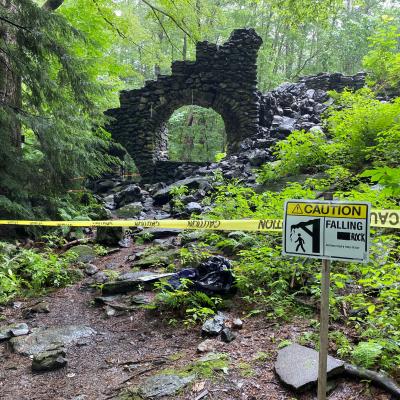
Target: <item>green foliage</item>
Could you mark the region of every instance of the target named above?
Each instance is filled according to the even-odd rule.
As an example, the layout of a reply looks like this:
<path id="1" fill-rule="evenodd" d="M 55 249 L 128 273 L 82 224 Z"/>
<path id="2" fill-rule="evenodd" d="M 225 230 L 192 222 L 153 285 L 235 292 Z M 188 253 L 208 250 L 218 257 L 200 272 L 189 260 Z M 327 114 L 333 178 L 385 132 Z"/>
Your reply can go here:
<path id="1" fill-rule="evenodd" d="M 343 332 L 336 330 L 337 331 L 330 332 L 329 335 L 329 340 L 333 342 L 336 348 L 336 351 L 339 357 L 343 358 L 347 358 L 351 355 L 352 348 L 351 344 L 349 340 Z"/>
<path id="2" fill-rule="evenodd" d="M 288 346 L 292 344 L 292 341 L 287 339 L 282 340 L 280 343 L 279 343 L 277 347 L 279 348 L 277 349 L 281 349 Z"/>
<path id="3" fill-rule="evenodd" d="M 227 153 L 223 152 L 221 153 L 216 153 L 215 156 L 215 162 L 219 163 L 220 162 L 226 157 Z"/>
<path id="4" fill-rule="evenodd" d="M 65 286 L 73 281 L 73 270 L 71 270 L 71 265 L 76 258 L 73 253 L 63 256 L 59 256 L 49 251 L 42 253 L 31 250 L 21 249 L 10 254 L 4 253 L 0 253 L 0 303 L 4 303 L 16 296 L 38 295 L 44 292 L 48 288 Z"/>
<path id="5" fill-rule="evenodd" d="M 92 68 L 92 59 L 83 57 L 82 49 L 94 46 L 60 14 L 44 10 L 30 0 L 15 0 L 15 7 L 0 7 L 0 18 L 13 23 L 2 22 L 2 28 L 8 33 L 0 40 L 0 48 L 5 51 L 0 74 L 5 78 L 0 81 L 0 89 L 9 86 L 19 99 L 6 97 L 0 113 L 0 136 L 2 144 L 0 151 L 0 184 L 2 191 L 1 212 L 6 217 L 33 217 L 56 216 L 52 206 L 57 198 L 64 194 L 67 188 L 71 187 L 71 179 L 77 176 L 95 177 L 109 170 L 109 164 L 117 161 L 107 155 L 109 136 L 103 129 L 105 119 L 100 104 L 107 91 Z M 25 136 L 25 144 L 21 149 L 14 143 L 20 129 Z M 14 82 L 3 68 L 10 69 L 17 78 Z"/>
<path id="6" fill-rule="evenodd" d="M 202 322 L 206 319 L 215 314 L 216 310 L 223 300 L 218 296 L 209 296 L 202 292 L 194 291 L 191 287 L 194 283 L 188 279 L 181 279 L 181 285 L 178 289 L 174 290 L 168 283 L 164 281 L 156 283 L 155 286 L 157 293 L 152 307 L 157 308 L 161 311 L 168 311 L 177 313 L 184 318 L 184 323 L 187 327 Z"/>
<path id="7" fill-rule="evenodd" d="M 365 170 L 359 177 L 370 177 L 370 180 L 379 184 L 383 186 L 388 196 L 400 196 L 400 168 L 380 167 L 370 170 Z"/>
<path id="8" fill-rule="evenodd" d="M 182 211 L 184 207 L 184 204 L 181 198 L 189 193 L 189 189 L 184 185 L 180 185 L 182 186 L 176 186 L 172 188 L 171 187 L 170 194 L 172 197 L 172 201 L 173 206 L 176 211 Z"/>
<path id="9" fill-rule="evenodd" d="M 336 100 L 335 107 L 330 108 L 327 118 L 327 122 L 333 143 L 328 146 L 327 150 L 330 164 L 338 164 L 359 169 L 366 160 L 371 160 L 392 163 L 398 161 L 392 151 L 398 151 L 391 146 L 399 135 L 400 127 L 398 117 L 400 110 L 400 98 L 390 102 L 381 102 L 376 99 L 374 93 L 368 89 L 362 89 L 354 93 L 346 91 L 340 94 L 330 93 Z"/>
<path id="10" fill-rule="evenodd" d="M 382 352 L 382 346 L 374 341 L 370 341 L 366 342 L 361 342 L 353 349 L 352 354 L 352 358 L 355 363 L 356 364 L 363 367 L 368 368 L 372 367 L 380 356 Z"/>
<path id="11" fill-rule="evenodd" d="M 399 122 L 400 108 L 400 97 L 390 102 L 381 102 L 375 98 L 375 94 L 369 89 L 362 89 L 354 93 L 347 90 L 341 93 L 330 93 L 335 100 L 335 105 L 330 108 L 326 114 L 326 121 L 331 139 L 328 143 L 320 131 L 305 132 L 295 131 L 285 140 L 278 142 L 275 151 L 277 158 L 276 162 L 266 164 L 259 170 L 258 182 L 265 183 L 290 175 L 306 172 L 312 172 L 323 171 L 328 165 L 331 181 L 333 177 L 332 172 L 344 182 L 351 176 L 351 172 L 346 172 L 344 168 L 357 172 L 367 163 L 371 163 L 378 168 L 382 167 L 393 168 L 399 166 L 399 154 L 400 126 Z M 385 186 L 394 187 L 397 179 L 396 170 L 383 169 L 374 174 L 386 179 Z"/>
<path id="12" fill-rule="evenodd" d="M 278 243 L 274 242 L 269 244 L 264 242 L 260 243 L 259 247 L 254 247 L 248 250 L 241 251 L 239 260 L 235 264 L 235 276 L 238 288 L 243 299 L 251 304 L 256 304 L 257 308 L 269 317 L 287 319 L 295 312 L 301 312 L 295 301 L 295 290 L 304 285 L 309 273 L 317 268 L 315 262 L 312 267 L 306 266 L 304 262 L 289 259 L 281 256 L 281 249 Z"/>
<path id="13" fill-rule="evenodd" d="M 236 180 L 232 180 L 216 187 L 216 191 L 211 196 L 210 201 L 213 205 L 212 210 L 208 213 L 207 218 L 219 219 L 268 218 L 282 218 L 283 214 L 283 206 L 286 199 L 292 199 L 296 198 L 311 199 L 315 197 L 314 191 L 304 187 L 297 183 L 288 184 L 281 192 L 276 192 L 266 191 L 262 193 L 256 193 L 252 188 L 241 186 Z"/>
<path id="14" fill-rule="evenodd" d="M 279 161 L 272 163 L 268 163 L 261 167 L 258 176 L 259 182 L 264 183 L 278 179 L 287 175 L 294 175 L 303 172 L 310 172 L 314 171 L 325 162 L 327 154 L 325 150 L 326 142 L 325 135 L 319 130 L 313 130 L 308 132 L 300 131 L 294 131 L 284 140 L 279 141 L 274 148 L 274 154 Z"/>
<path id="15" fill-rule="evenodd" d="M 383 16 L 382 21 L 371 37 L 369 41 L 370 50 L 367 55 L 363 58 L 363 65 L 369 73 L 368 78 L 369 85 L 379 92 L 385 92 L 397 88 L 400 82 L 400 62 L 399 43 L 400 33 L 398 27 L 398 22 L 395 18 L 388 16 Z"/>
<path id="16" fill-rule="evenodd" d="M 186 245 L 188 246 L 180 248 L 180 259 L 182 266 L 191 266 L 191 267 L 199 265 L 203 261 L 210 257 L 211 254 L 206 243 L 200 242 L 195 243 Z"/>
<path id="17" fill-rule="evenodd" d="M 202 108 L 197 106 L 185 106 L 174 112 L 169 120 L 167 125 L 169 140 L 169 156 L 170 160 L 187 161 L 212 162 L 217 154 L 222 154 L 226 146 L 226 136 L 224 123 L 221 116 L 211 109 Z"/>

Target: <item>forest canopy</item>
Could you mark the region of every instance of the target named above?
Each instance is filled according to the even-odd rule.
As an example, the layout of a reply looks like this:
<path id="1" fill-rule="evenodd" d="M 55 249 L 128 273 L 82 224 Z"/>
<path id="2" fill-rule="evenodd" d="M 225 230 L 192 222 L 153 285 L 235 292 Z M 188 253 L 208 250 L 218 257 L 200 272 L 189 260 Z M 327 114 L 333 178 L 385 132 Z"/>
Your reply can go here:
<path id="1" fill-rule="evenodd" d="M 170 65 L 173 60 L 190 60 L 195 58 L 195 43 L 203 39 L 222 45 L 234 28 L 253 27 L 264 41 L 258 57 L 258 89 L 265 91 L 284 81 L 292 81 L 303 75 L 324 71 L 351 74 L 363 69 L 371 70 L 370 84 L 387 89 L 398 84 L 399 69 L 397 30 L 400 12 L 397 1 L 354 0 L 228 0 L 119 0 L 49 0 L 45 2 L 28 0 L 2 0 L 0 10 L 0 83 L 1 103 L 0 118 L 2 147 L 0 151 L 0 207 L 6 215 L 42 216 L 59 214 L 61 199 L 77 177 L 96 177 L 119 161 L 109 155 L 110 136 L 104 129 L 106 121 L 102 111 L 118 105 L 118 90 L 141 87 L 145 81 L 170 72 Z M 220 148 L 221 137 L 218 129 L 211 129 L 207 139 L 213 148 Z M 218 126 L 218 116 L 208 112 L 209 126 Z M 185 155 L 177 153 L 175 159 L 183 159 Z M 171 129 L 170 136 L 180 134 Z M 194 126 L 199 131 L 205 131 L 201 126 Z M 189 111 L 180 120 L 187 120 Z M 375 31 L 374 40 L 369 39 Z M 189 135 L 185 140 L 191 142 Z"/>

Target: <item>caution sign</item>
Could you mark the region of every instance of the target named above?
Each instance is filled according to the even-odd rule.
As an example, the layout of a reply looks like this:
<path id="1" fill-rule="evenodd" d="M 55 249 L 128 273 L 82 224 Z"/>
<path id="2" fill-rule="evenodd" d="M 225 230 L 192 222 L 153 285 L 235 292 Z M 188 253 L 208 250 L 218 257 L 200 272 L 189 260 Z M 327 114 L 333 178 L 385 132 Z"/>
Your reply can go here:
<path id="1" fill-rule="evenodd" d="M 314 201 L 310 200 L 290 200 L 285 203 L 285 211 L 283 233 L 283 255 L 301 256 L 335 260 L 368 262 L 370 213 L 370 204 L 365 202 Z"/>

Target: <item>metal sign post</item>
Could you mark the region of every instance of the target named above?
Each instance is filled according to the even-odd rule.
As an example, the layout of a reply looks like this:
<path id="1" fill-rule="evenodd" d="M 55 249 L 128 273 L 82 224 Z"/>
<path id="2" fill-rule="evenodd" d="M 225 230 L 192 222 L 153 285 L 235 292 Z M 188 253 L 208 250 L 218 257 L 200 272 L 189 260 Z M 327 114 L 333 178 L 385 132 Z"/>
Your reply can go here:
<path id="1" fill-rule="evenodd" d="M 318 400 L 326 400 L 327 382 L 327 368 L 328 346 L 329 311 L 329 299 L 330 277 L 330 268 L 331 260 L 322 260 L 321 292 L 320 317 L 320 338 L 318 378 Z"/>
<path id="2" fill-rule="evenodd" d="M 319 349 L 318 383 L 318 400 L 326 400 L 327 384 L 327 367 L 328 349 L 329 319 L 329 300 L 330 278 L 330 272 L 331 260 L 322 260 L 321 279 L 321 291 L 320 314 L 320 326 Z M 333 200 L 333 196 L 331 192 L 324 195 L 324 200 Z"/>
<path id="3" fill-rule="evenodd" d="M 326 400 L 327 382 L 328 339 L 329 317 L 329 304 L 330 272 L 331 260 L 367 262 L 369 250 L 369 236 L 370 204 L 363 202 L 341 202 L 332 200 L 332 193 L 324 195 L 325 201 L 301 200 L 288 200 L 285 204 L 285 210 L 283 236 L 283 255 L 317 258 L 322 259 L 321 282 L 320 336 L 320 344 L 318 368 L 318 400 Z"/>

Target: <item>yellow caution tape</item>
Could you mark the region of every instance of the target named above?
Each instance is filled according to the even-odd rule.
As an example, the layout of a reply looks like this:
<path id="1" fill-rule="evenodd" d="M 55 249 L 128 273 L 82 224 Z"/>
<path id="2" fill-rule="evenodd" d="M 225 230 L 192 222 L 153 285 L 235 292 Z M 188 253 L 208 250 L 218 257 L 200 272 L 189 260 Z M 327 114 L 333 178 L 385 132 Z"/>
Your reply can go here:
<path id="1" fill-rule="evenodd" d="M 234 230 L 251 231 L 274 231 L 278 232 L 282 230 L 282 220 L 276 219 L 264 219 L 260 220 L 117 220 L 95 221 L 34 221 L 12 220 L 0 220 L 0 225 L 19 225 L 42 226 L 50 226 L 55 227 L 59 226 L 80 227 L 126 227 L 163 228 L 186 229 L 221 230 L 225 230 L 230 231 Z"/>
<path id="2" fill-rule="evenodd" d="M 134 227 L 155 228 L 189 229 L 232 231 L 238 230 L 245 231 L 270 231 L 277 232 L 282 231 L 283 225 L 283 221 L 279 219 L 254 219 L 252 220 L 115 220 L 93 221 L 40 221 L 18 220 L 0 220 L 0 225 L 16 225 L 57 227 L 61 226 L 76 227 L 126 227 L 130 228 Z M 400 210 L 371 210 L 371 227 L 379 227 L 400 229 Z"/>
<path id="3" fill-rule="evenodd" d="M 370 223 L 371 227 L 382 227 L 389 228 L 400 229 L 400 210 L 371 210 L 370 217 Z"/>

